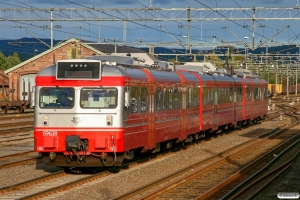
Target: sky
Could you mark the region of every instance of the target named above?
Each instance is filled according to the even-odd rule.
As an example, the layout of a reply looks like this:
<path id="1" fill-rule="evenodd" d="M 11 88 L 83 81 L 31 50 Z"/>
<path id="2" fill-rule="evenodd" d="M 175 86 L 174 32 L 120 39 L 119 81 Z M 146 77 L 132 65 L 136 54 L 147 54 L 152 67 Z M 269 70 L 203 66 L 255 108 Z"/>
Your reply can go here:
<path id="1" fill-rule="evenodd" d="M 149 7 L 151 2 L 153 8 L 186 8 L 189 6 L 192 8 L 240 8 L 265 7 L 269 8 L 284 7 L 295 7 L 298 2 L 297 0 L 83 0 L 19 0 L 0 0 L 0 8 L 68 8 L 140 8 Z M 221 43 L 221 40 L 230 43 L 238 40 L 238 37 L 250 45 L 252 34 L 251 29 L 252 21 L 226 21 L 204 21 L 201 23 L 198 21 L 191 21 L 190 43 L 195 47 L 209 45 L 213 45 L 213 38 L 216 37 L 216 43 Z M 157 45 L 162 44 L 166 45 L 179 39 L 184 43 L 188 43 L 187 38 L 181 36 L 187 36 L 187 28 L 178 28 L 178 25 L 187 25 L 187 21 L 159 22 L 145 22 L 139 21 L 133 23 L 129 21 L 126 25 L 126 44 L 133 46 L 140 46 L 152 44 Z M 54 25 L 60 25 L 61 28 L 54 29 L 54 39 L 59 40 L 68 39 L 72 37 L 93 42 L 102 42 L 104 41 L 113 43 L 113 39 L 119 43 L 123 43 L 123 22 L 55 22 Z M 255 43 L 259 43 L 259 40 L 266 40 L 272 37 L 275 44 L 300 43 L 298 37 L 300 33 L 299 21 L 265 21 L 256 23 L 255 38 Z M 44 26 L 50 26 L 50 22 L 16 22 L 0 21 L 0 34 L 2 39 L 18 39 L 26 37 L 46 38 L 50 40 L 50 30 L 46 28 L 40 28 Z M 243 26 L 249 27 L 251 28 L 243 28 Z M 284 29 L 288 24 L 288 28 Z"/>

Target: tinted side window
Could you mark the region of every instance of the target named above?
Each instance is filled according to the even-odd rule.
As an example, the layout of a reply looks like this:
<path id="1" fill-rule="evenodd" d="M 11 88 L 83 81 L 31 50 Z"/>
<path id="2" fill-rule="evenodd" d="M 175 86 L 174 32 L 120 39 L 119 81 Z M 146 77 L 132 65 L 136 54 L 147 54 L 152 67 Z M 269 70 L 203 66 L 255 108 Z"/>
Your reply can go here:
<path id="1" fill-rule="evenodd" d="M 146 87 L 142 87 L 141 90 L 141 112 L 147 112 L 147 107 L 148 103 L 147 99 L 148 95 L 147 89 Z"/>
<path id="2" fill-rule="evenodd" d="M 140 102 L 139 94 L 140 96 L 139 91 L 140 93 L 139 88 L 140 87 L 132 87 L 131 92 L 131 113 L 135 113 L 139 112 L 138 107 L 138 105 L 140 104 L 139 100 Z"/>
<path id="3" fill-rule="evenodd" d="M 160 87 L 158 88 L 156 88 L 155 102 L 156 108 L 157 111 L 161 110 L 161 100 L 162 92 Z"/>
<path id="4" fill-rule="evenodd" d="M 192 106 L 192 88 L 187 88 L 187 92 L 186 95 L 187 99 L 186 104 L 187 102 L 187 108 L 191 108 Z"/>

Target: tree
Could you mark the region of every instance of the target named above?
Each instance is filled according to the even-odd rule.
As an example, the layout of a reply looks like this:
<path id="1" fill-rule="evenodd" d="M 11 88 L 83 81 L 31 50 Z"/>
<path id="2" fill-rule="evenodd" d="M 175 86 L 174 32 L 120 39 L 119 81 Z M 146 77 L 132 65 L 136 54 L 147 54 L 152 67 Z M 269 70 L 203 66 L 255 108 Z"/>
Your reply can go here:
<path id="1" fill-rule="evenodd" d="M 0 53 L 0 69 L 5 70 L 6 70 L 10 68 L 10 64 L 6 56 L 1 52 Z"/>
<path id="2" fill-rule="evenodd" d="M 9 67 L 13 67 L 19 64 L 20 62 L 21 64 L 21 61 L 17 52 L 14 52 L 12 56 L 8 56 L 8 60 L 11 66 Z"/>
<path id="3" fill-rule="evenodd" d="M 20 62 L 21 64 L 21 61 L 17 52 L 14 52 L 12 56 L 10 56 L 6 57 L 3 53 L 0 52 L 0 69 L 6 70 L 19 64 Z"/>

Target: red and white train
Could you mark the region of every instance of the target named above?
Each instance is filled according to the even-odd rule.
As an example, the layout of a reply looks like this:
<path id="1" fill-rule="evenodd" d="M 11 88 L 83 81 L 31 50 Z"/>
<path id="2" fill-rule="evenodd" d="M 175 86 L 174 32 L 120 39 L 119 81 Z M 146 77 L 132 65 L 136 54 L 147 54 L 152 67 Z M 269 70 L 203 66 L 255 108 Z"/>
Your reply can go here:
<path id="1" fill-rule="evenodd" d="M 39 72 L 36 78 L 35 101 L 34 149 L 42 154 L 45 161 L 51 165 L 68 168 L 81 167 L 94 167 L 117 166 L 121 165 L 124 159 L 132 159 L 135 153 L 150 152 L 154 153 L 180 142 L 190 142 L 201 137 L 207 133 L 218 131 L 263 119 L 267 114 L 267 81 L 254 77 L 243 77 L 235 75 L 227 75 L 219 73 L 207 73 L 175 69 L 170 63 L 156 63 L 150 66 L 142 65 L 133 65 L 134 61 L 141 61 L 136 58 L 117 56 L 93 56 L 82 59 L 62 60 L 55 65 L 45 68 Z"/>

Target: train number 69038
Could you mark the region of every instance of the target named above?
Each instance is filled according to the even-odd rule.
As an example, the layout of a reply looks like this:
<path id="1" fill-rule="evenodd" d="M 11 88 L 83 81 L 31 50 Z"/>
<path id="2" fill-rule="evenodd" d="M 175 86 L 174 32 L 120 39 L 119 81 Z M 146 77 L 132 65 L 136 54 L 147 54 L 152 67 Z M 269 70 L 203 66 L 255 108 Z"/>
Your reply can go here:
<path id="1" fill-rule="evenodd" d="M 48 131 L 43 131 L 43 136 L 57 136 L 57 131 L 51 130 L 46 130 Z"/>

